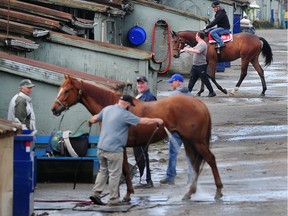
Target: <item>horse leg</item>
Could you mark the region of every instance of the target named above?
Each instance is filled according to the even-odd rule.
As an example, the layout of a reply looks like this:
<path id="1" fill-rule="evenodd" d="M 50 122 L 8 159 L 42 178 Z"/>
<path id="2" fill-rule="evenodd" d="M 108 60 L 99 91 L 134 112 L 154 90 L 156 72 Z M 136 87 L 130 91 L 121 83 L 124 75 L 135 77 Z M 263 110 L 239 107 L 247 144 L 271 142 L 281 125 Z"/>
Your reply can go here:
<path id="1" fill-rule="evenodd" d="M 131 199 L 130 195 L 135 192 L 134 191 L 134 190 L 130 176 L 130 172 L 129 167 L 127 155 L 126 148 L 124 148 L 123 157 L 124 157 L 123 160 L 123 169 L 122 167 L 123 174 L 125 178 L 127 189 L 126 195 L 124 196 L 123 200 L 124 202 L 128 202 L 132 200 Z"/>
<path id="2" fill-rule="evenodd" d="M 236 85 L 232 91 L 231 91 L 229 95 L 232 96 L 234 96 L 236 92 L 237 91 L 238 91 L 240 86 L 242 82 L 246 76 L 247 74 L 247 70 L 249 62 L 250 61 L 244 60 L 242 58 L 241 67 L 241 72 L 240 77 Z"/>
<path id="3" fill-rule="evenodd" d="M 192 169 L 187 171 L 190 172 L 191 172 L 192 176 L 191 180 L 191 184 L 187 193 L 183 196 L 182 200 L 190 200 L 192 194 L 196 193 L 197 187 L 198 178 L 199 174 L 199 170 L 200 166 L 196 167 L 194 163 L 193 165 L 193 161 L 195 161 L 195 157 L 194 152 L 195 152 L 193 149 L 193 145 L 192 145 L 184 140 L 182 140 L 184 144 L 186 155 L 189 160 L 190 166 L 188 164 L 188 169 Z"/>
<path id="4" fill-rule="evenodd" d="M 197 187 L 198 178 L 199 176 L 197 172 L 193 169 L 192 175 L 192 179 L 191 184 L 187 193 L 183 196 L 182 200 L 185 201 L 185 200 L 189 200 L 191 199 L 191 195 L 195 193 L 196 193 Z"/>
<path id="5" fill-rule="evenodd" d="M 264 71 L 260 65 L 259 62 L 258 58 L 254 58 L 251 62 L 253 66 L 258 73 L 259 76 L 261 80 L 262 86 L 262 91 L 260 95 L 261 96 L 265 96 L 265 92 L 267 89 L 267 88 L 264 75 Z"/>
<path id="6" fill-rule="evenodd" d="M 212 81 L 216 86 L 219 90 L 225 94 L 227 94 L 227 90 L 222 88 L 222 86 L 220 86 L 217 82 L 215 78 L 216 65 L 216 61 L 215 63 L 209 62 L 209 67 L 210 77 Z"/>
<path id="7" fill-rule="evenodd" d="M 211 167 L 214 178 L 215 183 L 216 187 L 216 193 L 214 199 L 219 199 L 223 196 L 222 191 L 223 186 L 219 172 L 217 167 L 216 160 L 214 155 L 210 150 L 208 145 L 204 142 L 199 142 L 194 144 L 195 149 L 203 158 L 209 165 Z"/>

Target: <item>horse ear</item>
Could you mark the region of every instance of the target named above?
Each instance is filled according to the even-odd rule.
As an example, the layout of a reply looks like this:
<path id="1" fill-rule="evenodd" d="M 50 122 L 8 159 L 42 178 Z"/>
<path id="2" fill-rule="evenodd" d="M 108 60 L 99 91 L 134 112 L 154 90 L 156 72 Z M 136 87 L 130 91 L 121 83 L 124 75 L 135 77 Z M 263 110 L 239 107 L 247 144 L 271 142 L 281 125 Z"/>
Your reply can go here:
<path id="1" fill-rule="evenodd" d="M 172 29 L 171 33 L 172 37 L 175 36 L 176 36 L 175 30 L 174 32 Z"/>
<path id="2" fill-rule="evenodd" d="M 70 79 L 70 76 L 68 75 L 64 75 L 65 80 L 68 79 Z"/>

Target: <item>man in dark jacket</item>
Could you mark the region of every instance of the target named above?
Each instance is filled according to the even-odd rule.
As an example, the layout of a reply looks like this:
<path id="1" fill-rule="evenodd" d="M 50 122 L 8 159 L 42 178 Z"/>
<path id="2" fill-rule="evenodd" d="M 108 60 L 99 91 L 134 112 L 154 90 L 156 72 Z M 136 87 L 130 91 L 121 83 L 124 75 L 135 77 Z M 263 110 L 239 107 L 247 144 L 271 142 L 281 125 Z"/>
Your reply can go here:
<path id="1" fill-rule="evenodd" d="M 139 170 L 140 178 L 139 184 L 134 187 L 135 188 L 150 188 L 154 186 L 151 177 L 150 165 L 149 161 L 148 146 L 136 146 L 138 147 L 133 147 L 134 156 L 136 161 L 137 166 Z M 136 81 L 137 81 L 137 88 L 138 94 L 136 98 L 143 101 L 153 101 L 157 100 L 156 98 L 151 92 L 148 85 L 148 81 L 146 77 L 144 76 L 139 76 Z"/>
<path id="2" fill-rule="evenodd" d="M 209 30 L 209 31 L 211 35 L 217 43 L 220 48 L 225 46 L 225 45 L 221 38 L 221 35 L 224 34 L 230 33 L 230 25 L 228 17 L 226 13 L 225 9 L 223 9 L 218 1 L 214 1 L 211 6 L 214 10 L 214 12 L 216 12 L 214 20 L 212 21 L 207 25 L 206 25 L 205 29 Z M 214 26 L 217 25 L 217 28 L 215 28 L 209 29 Z"/>

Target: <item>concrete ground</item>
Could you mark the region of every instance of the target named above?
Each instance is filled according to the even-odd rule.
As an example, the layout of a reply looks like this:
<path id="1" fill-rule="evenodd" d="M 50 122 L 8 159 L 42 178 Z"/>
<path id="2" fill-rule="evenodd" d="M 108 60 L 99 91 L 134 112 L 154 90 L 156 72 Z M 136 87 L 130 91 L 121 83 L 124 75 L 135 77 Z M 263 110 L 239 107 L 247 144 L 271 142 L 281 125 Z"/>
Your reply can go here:
<path id="1" fill-rule="evenodd" d="M 168 157 L 168 145 L 164 142 L 151 145 L 149 149 L 152 169 L 152 178 L 154 182 L 154 188 L 146 189 L 136 189 L 132 199 L 131 205 L 117 208 L 93 206 L 75 207 L 78 202 L 71 201 L 89 201 L 88 197 L 94 184 L 78 184 L 73 191 L 73 183 L 52 184 L 44 183 L 38 184 L 34 194 L 34 215 L 118 215 L 136 216 L 141 215 L 153 216 L 200 215 L 223 216 L 227 215 L 240 216 L 244 215 L 263 216 L 269 215 L 286 216 L 287 212 L 287 102 L 287 30 L 257 30 L 256 34 L 265 38 L 272 47 L 274 58 L 273 64 L 264 70 L 268 89 L 264 98 L 259 96 L 262 89 L 260 80 L 254 69 L 250 65 L 247 77 L 234 97 L 223 94 L 216 89 L 217 96 L 213 98 L 207 98 L 207 89 L 199 99 L 204 101 L 211 113 L 212 119 L 212 151 L 215 155 L 220 173 L 224 186 L 223 190 L 224 196 L 220 201 L 214 201 L 215 187 L 210 167 L 206 163 L 199 179 L 197 192 L 190 201 L 184 203 L 181 199 L 187 189 L 186 180 L 187 180 L 185 154 L 183 148 L 178 157 L 176 184 L 172 186 L 160 185 L 159 181 L 165 174 Z M 217 73 L 216 78 L 221 85 L 231 91 L 239 78 L 240 60 L 231 62 L 231 67 L 226 69 L 224 73 Z M 169 96 L 170 86 L 165 82 L 160 82 L 158 88 L 158 98 Z M 131 164 L 135 164 L 131 149 L 129 149 L 129 160 Z M 121 197 L 125 194 L 126 186 L 121 184 Z M 195 95 L 200 85 L 196 85 L 192 93 Z M 136 185 L 139 178 L 137 175 L 133 180 Z M 158 79 L 165 80 L 169 78 L 163 76 Z M 107 196 L 102 199 L 107 201 Z"/>

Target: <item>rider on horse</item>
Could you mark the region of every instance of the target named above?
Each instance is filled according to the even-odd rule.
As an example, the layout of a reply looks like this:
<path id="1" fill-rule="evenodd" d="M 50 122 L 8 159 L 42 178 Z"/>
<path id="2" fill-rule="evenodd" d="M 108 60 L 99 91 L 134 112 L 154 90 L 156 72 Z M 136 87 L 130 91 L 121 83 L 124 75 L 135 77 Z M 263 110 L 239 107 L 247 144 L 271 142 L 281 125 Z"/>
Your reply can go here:
<path id="1" fill-rule="evenodd" d="M 218 1 L 214 1 L 211 6 L 214 9 L 215 13 L 216 11 L 214 20 L 205 26 L 205 30 L 206 28 L 210 33 L 211 35 L 217 43 L 218 44 L 218 48 L 225 47 L 225 45 L 221 38 L 221 35 L 224 34 L 229 34 L 230 32 L 230 25 L 228 17 L 225 10 L 221 7 L 219 2 Z M 216 25 L 217 25 L 217 28 L 210 29 L 208 29 Z"/>

